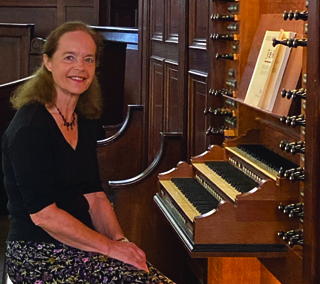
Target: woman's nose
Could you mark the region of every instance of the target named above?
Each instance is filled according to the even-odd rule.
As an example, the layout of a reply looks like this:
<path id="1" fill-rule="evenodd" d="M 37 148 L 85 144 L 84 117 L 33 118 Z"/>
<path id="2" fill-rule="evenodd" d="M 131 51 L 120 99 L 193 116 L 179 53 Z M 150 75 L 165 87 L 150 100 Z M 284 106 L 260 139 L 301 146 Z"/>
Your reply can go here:
<path id="1" fill-rule="evenodd" d="M 84 68 L 84 60 L 82 59 L 78 59 L 76 63 L 76 69 L 83 70 Z"/>

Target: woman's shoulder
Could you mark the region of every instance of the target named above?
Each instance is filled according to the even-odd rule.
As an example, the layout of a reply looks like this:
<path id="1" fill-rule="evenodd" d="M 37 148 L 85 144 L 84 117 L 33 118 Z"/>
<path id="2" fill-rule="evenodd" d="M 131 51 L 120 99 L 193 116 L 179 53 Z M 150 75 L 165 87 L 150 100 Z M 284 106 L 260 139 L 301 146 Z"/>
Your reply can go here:
<path id="1" fill-rule="evenodd" d="M 38 124 L 40 125 L 46 122 L 48 118 L 48 112 L 46 109 L 44 105 L 37 103 L 31 103 L 26 105 L 25 105 L 19 109 L 16 113 L 15 117 L 13 118 L 12 123 L 18 123 L 23 125 Z"/>
<path id="2" fill-rule="evenodd" d="M 8 136 L 11 137 L 16 136 L 17 133 L 22 132 L 27 133 L 32 130 L 36 129 L 41 130 L 41 132 L 45 131 L 48 127 L 48 122 L 49 122 L 45 107 L 44 105 L 33 103 L 35 104 L 28 104 L 20 108 L 16 113 L 14 117 L 8 127 L 6 131 L 4 136 Z"/>

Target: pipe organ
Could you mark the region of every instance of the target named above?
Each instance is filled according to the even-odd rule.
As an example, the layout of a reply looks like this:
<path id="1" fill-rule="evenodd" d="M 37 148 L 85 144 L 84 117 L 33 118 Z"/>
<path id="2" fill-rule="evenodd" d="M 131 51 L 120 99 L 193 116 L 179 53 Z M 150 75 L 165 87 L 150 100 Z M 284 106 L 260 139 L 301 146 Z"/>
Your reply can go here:
<path id="1" fill-rule="evenodd" d="M 155 162 L 161 159 L 156 154 L 158 142 L 158 131 L 182 131 L 184 160 L 176 161 L 176 167 L 158 173 L 157 188 L 141 175 L 126 182 L 110 183 L 119 196 L 127 190 L 133 197 L 135 187 L 139 194 L 152 192 L 155 208 L 159 214 L 155 220 L 165 220 L 168 226 L 146 229 L 140 237 L 134 228 L 144 222 L 138 207 L 133 209 L 140 219 L 136 220 L 121 211 L 130 201 L 122 202 L 122 208 L 114 206 L 124 216 L 119 219 L 125 226 L 125 234 L 148 252 L 152 262 L 166 273 L 165 266 L 171 263 L 180 274 L 166 274 L 178 283 L 193 284 L 236 283 L 291 284 L 320 283 L 319 250 L 319 182 L 318 178 L 320 134 L 319 89 L 319 25 L 317 19 L 320 9 L 315 2 L 301 0 L 281 1 L 258 0 L 246 1 L 242 0 L 180 1 L 175 4 L 155 0 L 150 5 L 143 1 L 147 15 L 141 27 L 149 32 L 144 38 L 148 47 L 142 61 L 146 64 L 147 83 L 145 89 L 148 94 L 148 157 Z M 266 30 L 277 31 L 281 29 L 295 33 L 294 37 L 273 39 L 273 45 L 290 49 L 290 56 L 271 111 L 245 103 L 246 95 Z M 168 231 L 176 237 L 167 243 L 168 247 L 177 249 L 177 240 L 184 251 L 177 258 L 168 250 L 163 250 L 163 241 Z M 153 240 L 154 247 L 150 248 L 141 240 L 148 237 Z M 180 16 L 181 23 L 174 22 L 174 13 Z M 159 254 L 164 257 L 163 264 L 157 263 Z"/>
<path id="2" fill-rule="evenodd" d="M 277 11 L 264 15 L 259 15 L 259 8 L 266 7 L 264 1 L 212 1 L 209 7 L 209 25 L 208 50 L 210 54 L 210 69 L 207 83 L 208 89 L 207 103 L 203 112 L 208 123 L 205 133 L 209 140 L 209 149 L 201 154 L 189 149 L 190 161 L 178 163 L 175 169 L 159 174 L 159 189 L 153 200 L 174 230 L 188 253 L 195 262 L 195 266 L 199 266 L 198 258 L 207 259 L 202 269 L 208 274 L 198 283 L 239 283 L 236 276 L 231 282 L 226 280 L 229 276 L 213 276 L 220 270 L 211 265 L 219 263 L 220 267 L 230 264 L 248 261 L 248 269 L 255 269 L 257 264 L 253 260 L 259 260 L 263 265 L 260 271 L 260 278 L 247 278 L 249 283 L 307 283 L 304 277 L 303 269 L 310 260 L 305 257 L 305 207 L 305 180 L 309 177 L 305 167 L 305 155 L 308 151 L 305 134 L 307 121 L 306 109 L 307 85 L 306 77 L 308 10 L 285 11 L 281 14 Z M 276 106 L 271 112 L 244 104 L 244 100 L 260 45 L 257 43 L 266 30 L 277 30 L 282 29 L 295 32 L 296 38 L 273 39 L 273 46 L 282 45 L 292 49 L 293 53 L 283 78 L 293 75 L 296 79 L 282 84 L 277 95 Z M 294 9 L 308 8 L 308 1 L 302 4 L 299 1 Z M 263 269 L 269 271 L 273 275 L 262 279 Z M 235 273 L 246 274 L 235 268 Z M 279 273 L 279 263 L 284 269 Z M 195 118 L 195 114 L 191 114 L 192 122 Z"/>

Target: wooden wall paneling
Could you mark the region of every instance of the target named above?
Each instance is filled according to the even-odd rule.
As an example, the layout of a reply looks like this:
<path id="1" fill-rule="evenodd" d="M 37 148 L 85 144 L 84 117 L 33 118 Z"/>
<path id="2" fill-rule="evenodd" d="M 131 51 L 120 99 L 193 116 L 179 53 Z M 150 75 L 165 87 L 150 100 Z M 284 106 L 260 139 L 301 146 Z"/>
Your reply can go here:
<path id="1" fill-rule="evenodd" d="M 126 27 L 137 27 L 138 25 L 138 0 L 113 0 L 110 7 L 111 11 L 111 25 L 113 26 Z"/>
<path id="2" fill-rule="evenodd" d="M 102 26 L 111 26 L 111 15 L 112 11 L 111 4 L 111 0 L 106 0 L 104 1 L 99 1 L 99 25 Z"/>
<path id="3" fill-rule="evenodd" d="M 31 42 L 29 58 L 29 74 L 33 74 L 37 69 L 41 67 L 42 63 L 42 50 L 45 43 L 45 39 L 37 37 L 34 37 Z"/>
<path id="4" fill-rule="evenodd" d="M 178 43 L 179 33 L 179 21 L 180 17 L 178 16 L 179 14 L 179 1 L 173 0 L 166 0 L 165 3 L 165 19 L 167 19 L 165 22 L 165 41 L 167 42 L 171 42 Z"/>
<path id="5" fill-rule="evenodd" d="M 70 6 L 66 6 L 65 9 L 65 21 L 81 21 L 87 24 L 91 25 L 95 25 L 97 24 L 96 20 L 94 7 L 80 7 Z"/>
<path id="6" fill-rule="evenodd" d="M 209 1 L 200 0 L 202 1 L 189 0 L 189 15 L 188 19 L 189 23 L 188 42 L 188 96 L 188 129 L 187 156 L 190 157 L 203 152 L 207 147 L 209 143 L 210 137 L 205 135 L 207 128 L 211 125 L 210 116 L 205 116 L 204 111 L 210 107 L 208 100 L 208 74 L 211 74 L 210 65 L 210 58 L 208 50 L 209 28 Z"/>
<path id="7" fill-rule="evenodd" d="M 195 71 L 189 71 L 189 85 L 188 92 L 189 104 L 188 131 L 188 148 L 190 152 L 190 156 L 194 156 L 203 153 L 205 148 L 206 150 L 209 145 L 209 138 L 205 134 L 206 130 L 207 130 L 210 123 L 210 118 L 204 114 L 204 110 L 208 107 L 207 84 L 207 74 Z"/>
<path id="8" fill-rule="evenodd" d="M 183 94 L 179 92 L 178 73 L 178 63 L 170 61 L 165 61 L 165 67 L 164 65 L 165 70 L 164 95 L 164 131 L 169 132 L 183 132 L 183 114 L 184 110 L 183 105 Z"/>
<path id="9" fill-rule="evenodd" d="M 136 71 L 140 69 L 140 64 L 138 50 L 138 29 L 129 28 L 103 27 L 93 26 L 94 30 L 100 33 L 104 40 L 104 48 L 98 68 L 97 74 L 100 84 L 103 96 L 105 108 L 101 118 L 100 119 L 100 125 L 106 125 L 117 124 L 123 122 L 125 111 L 124 102 L 131 104 L 137 104 L 140 96 L 140 72 Z M 101 126 L 100 129 L 99 138 L 102 139 L 105 135 Z M 131 48 L 133 53 L 128 53 Z M 131 92 L 130 88 L 135 90 Z M 127 71 L 128 76 L 125 75 Z M 126 56 L 130 54 L 128 58 Z"/>
<path id="10" fill-rule="evenodd" d="M 57 0 L 57 26 L 61 25 L 64 21 L 65 23 L 65 6 L 62 4 L 64 4 L 64 0 Z"/>
<path id="11" fill-rule="evenodd" d="M 188 47 L 188 71 L 193 70 L 194 70 L 205 73 L 209 73 L 210 71 L 210 57 L 208 52 L 204 50 L 191 48 Z"/>
<path id="12" fill-rule="evenodd" d="M 150 13 L 151 13 L 150 18 L 150 35 L 152 40 L 163 41 L 164 33 L 164 1 L 155 0 L 151 0 Z"/>
<path id="13" fill-rule="evenodd" d="M 151 44 L 152 56 L 163 57 L 167 59 L 167 60 L 179 62 L 178 57 L 179 54 L 178 49 L 178 44 L 168 43 L 157 41 L 152 41 Z"/>
<path id="14" fill-rule="evenodd" d="M 100 174 L 104 189 L 110 195 L 108 184 L 108 181 L 113 180 L 121 180 L 133 177 L 137 175 L 143 171 L 145 165 L 142 157 L 143 147 L 142 139 L 143 137 L 143 106 L 135 105 L 128 105 L 126 120 L 121 124 L 121 128 L 112 136 L 97 142 L 97 149 L 99 164 Z"/>
<path id="15" fill-rule="evenodd" d="M 6 56 L 1 56 L 0 61 L 1 66 L 6 66 L 6 72 L 1 72 L 0 77 L 0 84 L 7 83 L 29 76 L 29 56 L 31 40 L 34 35 L 34 24 L 0 24 L 0 39 L 1 53 Z"/>
<path id="16" fill-rule="evenodd" d="M 1 22 L 6 23 L 33 23 L 35 26 L 34 32 L 34 36 L 46 38 L 49 34 L 58 24 L 57 19 L 57 7 L 55 6 L 49 5 L 37 7 L 29 6 L 9 6 L 11 7 L 2 6 L 0 1 L 0 14 Z"/>
<path id="17" fill-rule="evenodd" d="M 172 87 L 178 91 L 177 86 L 172 76 L 167 77 L 166 73 L 165 66 L 167 63 L 171 66 L 176 65 L 175 69 L 178 73 L 179 52 L 178 39 L 178 30 L 177 23 L 174 19 L 178 18 L 179 12 L 179 5 L 170 1 L 153 0 L 150 3 L 149 11 L 150 15 L 150 36 L 148 40 L 150 45 L 149 90 L 149 119 L 148 132 L 149 140 L 148 161 L 151 162 L 154 157 L 159 147 L 160 140 L 159 132 L 164 131 L 166 126 L 171 127 L 174 120 L 183 121 L 183 112 L 171 112 L 171 103 L 174 98 L 180 101 L 178 92 L 174 93 Z M 160 79 L 159 67 L 155 70 L 155 59 L 162 61 L 161 80 Z M 166 111 L 165 100 L 167 103 L 168 108 Z M 164 99 L 164 92 L 166 92 L 167 97 Z M 169 114 L 174 116 L 170 117 L 165 116 Z M 179 78 L 177 73 L 174 77 Z M 157 75 L 160 80 L 157 80 Z M 159 85 L 160 81 L 162 85 Z M 179 113 L 180 117 L 177 116 Z"/>
<path id="18" fill-rule="evenodd" d="M 0 0 L 0 18 L 3 23 L 35 23 L 35 36 L 39 37 L 46 38 L 52 30 L 66 21 L 75 20 L 79 20 L 91 25 L 98 25 L 99 21 L 99 0 L 82 0 L 78 1 L 70 0 L 47 0 L 41 1 L 37 0 L 29 1 L 24 1 L 18 0 L 12 1 Z"/>
<path id="19" fill-rule="evenodd" d="M 99 6 L 99 0 L 83 0 L 79 1 L 69 0 L 58 0 L 58 10 L 62 12 L 61 18 L 62 22 L 69 21 L 74 21 L 76 20 L 85 22 L 86 24 L 93 25 L 98 25 L 99 21 L 99 14 L 98 10 Z"/>
<path id="20" fill-rule="evenodd" d="M 115 10 L 114 13 L 114 20 L 113 22 L 114 26 L 127 27 L 134 27 L 136 26 L 137 18 L 137 10 Z"/>
<path id="21" fill-rule="evenodd" d="M 140 51 L 138 45 L 128 44 L 126 49 L 125 76 L 124 81 L 125 79 L 124 86 L 124 106 L 131 104 L 141 104 L 142 100 L 141 87 L 141 72 L 139 72 L 141 69 L 140 55 Z"/>
<path id="22" fill-rule="evenodd" d="M 207 0 L 202 0 L 198 1 L 194 0 L 190 0 L 189 3 L 189 48 L 192 48 L 205 50 L 207 49 L 208 27 L 208 23 L 209 19 L 205 16 L 208 15 L 209 8 L 209 4 Z"/>
<path id="23" fill-rule="evenodd" d="M 35 0 L 27 1 L 27 2 L 24 0 L 1 0 L 0 2 L 0 6 L 4 6 L 21 7 L 27 7 L 44 6 L 46 7 L 51 6 L 56 6 L 57 4 L 57 0 Z"/>
<path id="24" fill-rule="evenodd" d="M 125 66 L 126 44 L 119 42 L 104 42 L 104 50 L 100 62 L 98 69 L 98 80 L 100 84 L 103 98 L 104 109 L 101 117 L 99 120 L 101 125 L 108 125 L 120 123 L 124 120 L 123 113 L 124 85 Z M 98 130 L 98 135 L 99 139 L 103 139 L 104 132 L 101 126 Z M 111 65 L 114 68 L 110 68 Z"/>
<path id="25" fill-rule="evenodd" d="M 99 0 L 93 0 L 93 8 L 94 12 L 93 10 L 94 16 L 93 21 L 95 25 L 99 25 L 99 6 L 101 1 Z"/>
<path id="26" fill-rule="evenodd" d="M 151 57 L 150 64 L 150 79 L 149 110 L 149 127 L 148 131 L 149 137 L 149 141 L 148 145 L 150 150 L 149 153 L 148 162 L 154 159 L 160 146 L 160 132 L 163 130 L 164 112 L 164 63 L 165 59 L 163 58 Z"/>

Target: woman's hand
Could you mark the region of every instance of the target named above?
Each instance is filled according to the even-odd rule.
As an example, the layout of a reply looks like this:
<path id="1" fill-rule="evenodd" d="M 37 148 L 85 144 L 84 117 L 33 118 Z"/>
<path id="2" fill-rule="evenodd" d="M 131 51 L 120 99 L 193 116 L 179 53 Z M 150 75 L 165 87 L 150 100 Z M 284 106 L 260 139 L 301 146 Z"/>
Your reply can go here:
<path id="1" fill-rule="evenodd" d="M 110 241 L 110 247 L 108 255 L 109 256 L 136 267 L 137 268 L 149 272 L 146 262 L 146 256 L 144 252 L 137 246 L 133 243 L 129 242 L 114 241 Z"/>

